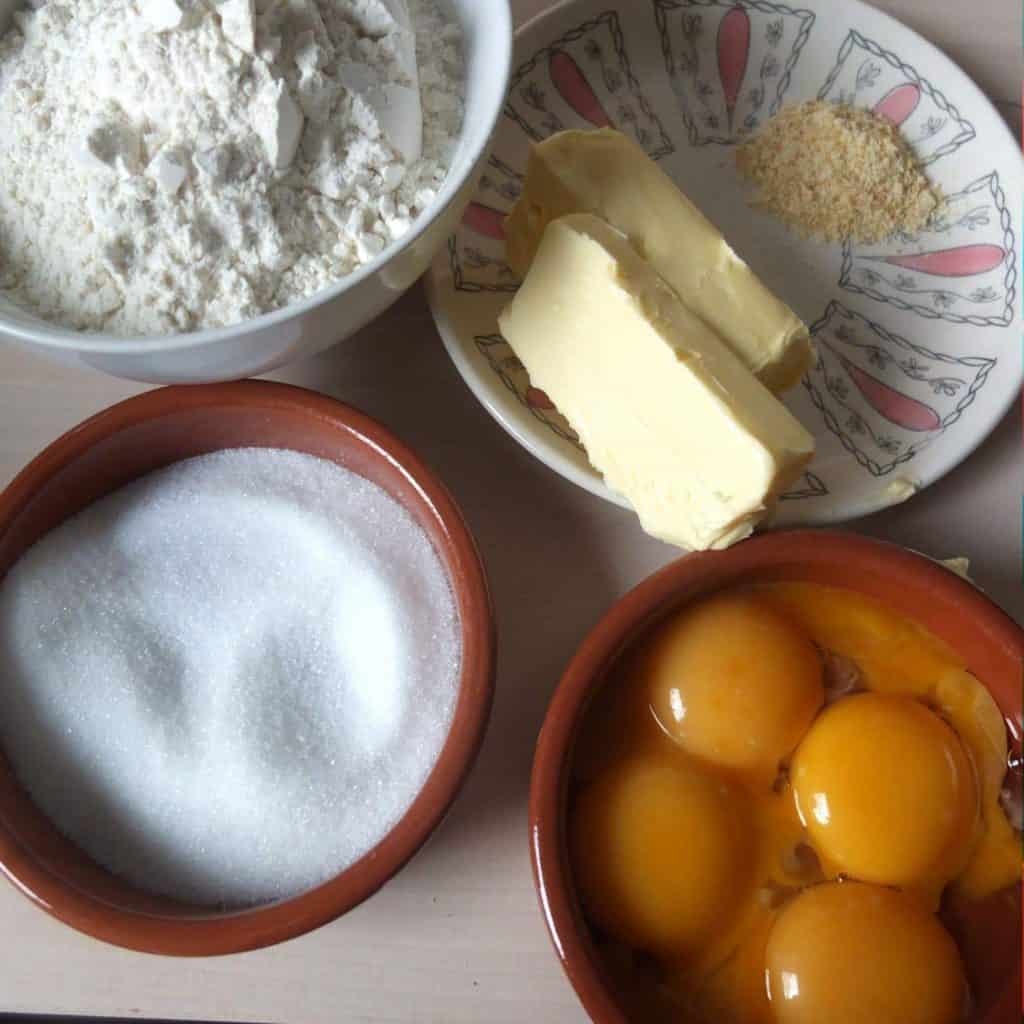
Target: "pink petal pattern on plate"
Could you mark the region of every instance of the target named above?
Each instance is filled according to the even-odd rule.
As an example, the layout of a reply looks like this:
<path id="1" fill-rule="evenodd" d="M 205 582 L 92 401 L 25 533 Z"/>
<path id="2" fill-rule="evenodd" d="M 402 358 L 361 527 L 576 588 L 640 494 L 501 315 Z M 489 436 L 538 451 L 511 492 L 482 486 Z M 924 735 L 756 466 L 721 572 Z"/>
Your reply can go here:
<path id="1" fill-rule="evenodd" d="M 480 179 L 476 198 L 468 206 L 457 231 L 448 241 L 448 260 L 455 289 L 462 292 L 512 294 L 518 287 L 518 279 L 506 262 L 505 251 L 504 222 L 511 207 L 521 195 L 524 175 L 522 171 L 493 154 L 487 162 Z"/>
<path id="2" fill-rule="evenodd" d="M 899 128 L 915 111 L 921 99 L 921 90 L 916 84 L 908 83 L 893 88 L 880 100 L 876 103 L 873 109 L 876 114 L 889 120 Z"/>
<path id="3" fill-rule="evenodd" d="M 875 378 L 840 355 L 840 360 L 856 386 L 869 404 L 887 420 L 907 430 L 917 432 L 933 431 L 941 428 L 941 419 L 934 409 Z"/>
<path id="4" fill-rule="evenodd" d="M 723 18 L 719 25 L 717 40 L 717 55 L 719 76 L 721 80 L 731 129 L 734 122 L 736 106 L 742 84 L 747 72 L 751 38 L 751 26 L 749 16 L 742 7 L 737 6 L 730 10 Z"/>
<path id="5" fill-rule="evenodd" d="M 976 129 L 937 87 L 897 54 L 855 30 L 850 30 L 838 53 L 836 63 L 818 94 L 818 98 L 875 110 L 899 125 L 901 133 L 923 164 L 927 165 L 952 153 L 975 138 Z"/>
<path id="6" fill-rule="evenodd" d="M 549 70 L 552 81 L 560 95 L 577 114 L 597 128 L 613 127 L 612 122 L 586 77 L 575 60 L 568 54 L 561 50 L 554 50 L 549 59 Z"/>
<path id="7" fill-rule="evenodd" d="M 497 241 L 505 241 L 504 222 L 508 214 L 481 203 L 473 201 L 468 206 L 463 218 L 463 223 L 476 233 Z"/>
<path id="8" fill-rule="evenodd" d="M 478 351 L 487 361 L 492 369 L 501 379 L 506 388 L 526 407 L 534 418 L 543 424 L 566 443 L 578 451 L 584 451 L 576 433 L 543 391 L 531 385 L 527 371 L 505 339 L 499 334 L 474 336 L 474 342 Z"/>
<path id="9" fill-rule="evenodd" d="M 568 29 L 518 67 L 512 76 L 504 115 L 519 125 L 528 140 L 538 142 L 566 129 L 613 127 L 632 137 L 653 160 L 661 159 L 674 151 L 675 147 L 647 96 L 641 89 L 631 66 L 626 37 L 622 29 L 622 17 L 615 9 L 606 11 Z"/>
<path id="10" fill-rule="evenodd" d="M 1017 299 L 1018 266 L 1012 255 L 1018 248 L 1014 227 L 1016 216 L 995 170 L 955 192 L 949 192 L 930 223 L 918 233 L 897 235 L 874 246 L 845 244 L 840 284 L 845 289 L 930 319 L 981 327 L 996 326 L 1009 327 L 1014 322 Z"/>
<path id="11" fill-rule="evenodd" d="M 903 465 L 914 465 L 914 460 L 971 410 L 996 365 L 996 359 L 979 355 L 953 355 L 924 346 L 832 301 L 821 319 L 811 328 L 817 350 L 817 359 L 804 381 L 804 389 L 828 428 L 863 469 L 875 477 L 884 477 Z"/>
<path id="12" fill-rule="evenodd" d="M 885 258 L 884 262 L 906 269 L 943 277 L 969 277 L 989 272 L 1001 266 L 1006 258 L 1006 251 L 1000 246 L 988 244 L 971 244 L 947 249 L 915 254 L 891 256 Z"/>
<path id="13" fill-rule="evenodd" d="M 811 35 L 816 15 L 811 11 L 768 0 L 652 0 L 666 68 L 691 145 L 733 145 L 756 133 L 767 119 L 777 112 L 789 89 L 799 56 Z"/>

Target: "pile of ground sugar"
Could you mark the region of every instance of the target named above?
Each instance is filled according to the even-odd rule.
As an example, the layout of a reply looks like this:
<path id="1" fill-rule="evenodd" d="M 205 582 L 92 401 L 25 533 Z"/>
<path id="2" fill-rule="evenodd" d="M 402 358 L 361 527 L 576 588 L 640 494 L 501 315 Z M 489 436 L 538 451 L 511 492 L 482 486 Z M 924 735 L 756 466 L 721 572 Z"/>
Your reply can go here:
<path id="1" fill-rule="evenodd" d="M 407 810 L 429 774 L 447 737 L 457 696 L 461 647 L 458 614 L 445 570 L 426 535 L 403 508 L 378 487 L 327 461 L 292 452 L 244 448 L 188 460 L 145 477 L 83 511 L 42 539 L 20 559 L 0 584 L 0 657 L 4 667 L 0 711 L 0 742 L 27 791 L 53 822 L 99 862 L 142 888 L 203 905 L 249 905 L 306 890 L 349 865 L 375 845 Z"/>
<path id="2" fill-rule="evenodd" d="M 0 42 L 0 294 L 49 321 L 86 331 L 157 335 L 232 324 L 313 294 L 372 259 L 404 233 L 435 196 L 447 172 L 463 113 L 460 29 L 433 0 L 30 0 Z"/>
<path id="3" fill-rule="evenodd" d="M 869 243 L 880 241 L 898 232 L 913 233 L 924 227 L 942 204 L 941 191 L 927 179 L 914 153 L 891 121 L 868 110 L 821 101 L 812 101 L 784 108 L 751 140 L 736 148 L 738 170 L 758 188 L 755 205 L 765 208 L 805 236 L 816 236 L 828 241 L 851 240 Z"/>

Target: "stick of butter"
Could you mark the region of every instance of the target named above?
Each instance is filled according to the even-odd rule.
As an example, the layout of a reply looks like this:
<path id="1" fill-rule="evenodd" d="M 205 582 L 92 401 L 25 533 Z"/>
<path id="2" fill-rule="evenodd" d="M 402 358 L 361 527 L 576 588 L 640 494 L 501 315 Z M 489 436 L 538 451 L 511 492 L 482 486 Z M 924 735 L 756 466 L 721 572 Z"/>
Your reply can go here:
<path id="1" fill-rule="evenodd" d="M 525 278 L 548 222 L 568 214 L 582 212 L 595 213 L 622 232 L 695 314 L 716 330 L 750 370 L 768 387 L 778 393 L 796 384 L 811 365 L 812 350 L 807 328 L 797 316 L 764 286 L 746 263 L 735 254 L 716 227 L 702 214 L 637 144 L 613 129 L 593 131 L 564 131 L 533 147 L 523 193 L 506 222 L 507 261 L 520 278 Z"/>
<path id="2" fill-rule="evenodd" d="M 592 462 L 610 486 L 630 500 L 648 534 L 689 549 L 723 548 L 749 535 L 779 495 L 797 479 L 814 453 L 814 438 L 750 372 L 712 330 L 689 310 L 623 235 L 592 214 L 576 214 L 549 223 L 523 287 L 500 318 L 501 330 L 538 388 L 543 388 L 577 430 Z"/>

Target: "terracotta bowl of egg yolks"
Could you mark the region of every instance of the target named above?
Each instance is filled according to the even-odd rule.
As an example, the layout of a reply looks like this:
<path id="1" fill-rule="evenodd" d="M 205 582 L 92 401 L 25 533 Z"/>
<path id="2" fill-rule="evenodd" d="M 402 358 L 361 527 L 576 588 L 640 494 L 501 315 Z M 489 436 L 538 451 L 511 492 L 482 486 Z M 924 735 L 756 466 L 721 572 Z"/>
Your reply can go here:
<path id="1" fill-rule="evenodd" d="M 59 832 L 30 801 L 0 750 L 0 870 L 39 907 L 83 933 L 140 952 L 185 956 L 230 954 L 267 946 L 301 935 L 338 917 L 368 898 L 406 864 L 440 823 L 468 775 L 483 739 L 492 703 L 496 643 L 493 611 L 483 568 L 473 537 L 447 490 L 418 457 L 375 421 L 339 402 L 296 387 L 259 381 L 158 389 L 127 400 L 82 423 L 48 447 L 0 495 L 0 577 L 39 538 L 88 505 L 147 472 L 190 457 L 228 448 L 269 447 L 290 449 L 329 459 L 376 483 L 404 506 L 429 536 L 448 573 L 458 607 L 462 632 L 461 672 L 457 702 L 448 737 L 429 777 L 408 811 L 380 843 L 349 868 L 313 890 L 265 906 L 223 912 L 189 906 L 140 891 L 99 867 Z"/>
<path id="2" fill-rule="evenodd" d="M 569 665 L 553 697 L 538 740 L 531 783 L 529 818 L 531 857 L 539 902 L 557 955 L 584 1008 L 597 1024 L 647 1024 L 635 1012 L 624 1009 L 584 914 L 570 856 L 569 806 L 577 741 L 595 696 L 645 637 L 673 612 L 719 591 L 765 584 L 810 583 L 852 590 L 923 627 L 948 646 L 989 691 L 1006 721 L 1020 723 L 1024 680 L 1024 631 L 976 587 L 929 558 L 883 542 L 832 531 L 793 531 L 762 535 L 725 551 L 691 554 L 653 575 L 616 603 L 588 636 Z M 1022 989 L 1020 958 L 1007 964 L 986 1007 L 969 1018 L 971 1024 L 1009 1024 L 1021 1021 Z M 994 949 L 1008 936 L 1016 948 L 1022 924 L 1000 920 L 991 939 Z"/>

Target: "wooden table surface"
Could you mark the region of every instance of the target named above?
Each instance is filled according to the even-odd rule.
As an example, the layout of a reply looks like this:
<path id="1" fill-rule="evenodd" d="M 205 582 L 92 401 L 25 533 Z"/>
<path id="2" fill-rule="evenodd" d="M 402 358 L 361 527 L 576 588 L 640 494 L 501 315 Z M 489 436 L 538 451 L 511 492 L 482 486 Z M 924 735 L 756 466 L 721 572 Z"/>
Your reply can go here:
<path id="1" fill-rule="evenodd" d="M 418 287 L 378 322 L 335 351 L 272 375 L 343 398 L 377 417 L 413 444 L 450 485 L 475 530 L 490 572 L 502 633 L 497 702 L 485 749 L 456 808 L 425 850 L 379 894 L 340 921 L 284 946 L 244 956 L 188 962 L 129 954 L 82 937 L 36 910 L 10 886 L 0 886 L 0 1010 L 294 1022 L 436 1022 L 440 1024 L 566 1024 L 586 1020 L 557 964 L 534 899 L 527 849 L 526 800 L 532 749 L 548 698 L 566 661 L 601 613 L 632 585 L 676 556 L 670 548 L 642 536 L 630 515 L 579 490 L 548 471 L 501 431 L 463 385 L 443 350 Z M 1024 621 L 1021 558 L 1022 457 L 1020 425 L 1015 412 L 965 465 L 909 503 L 856 524 L 855 529 L 940 556 L 967 555 L 976 579 L 1020 621 Z M 80 371 L 57 368 L 21 352 L 0 349 L 0 486 L 46 444 L 74 423 L 143 387 Z M 882 0 L 879 4 L 940 45 L 982 85 L 1015 127 L 1021 116 L 1021 4 L 1013 0 Z M 545 0 L 512 0 L 519 21 L 548 6 Z"/>

